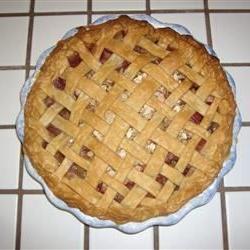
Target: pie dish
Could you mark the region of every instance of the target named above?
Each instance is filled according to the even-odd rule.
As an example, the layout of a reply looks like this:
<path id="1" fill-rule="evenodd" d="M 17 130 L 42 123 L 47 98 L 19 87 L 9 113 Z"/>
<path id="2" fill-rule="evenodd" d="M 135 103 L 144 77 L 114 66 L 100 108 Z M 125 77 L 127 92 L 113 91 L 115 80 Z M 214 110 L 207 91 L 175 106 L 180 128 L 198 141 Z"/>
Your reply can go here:
<path id="1" fill-rule="evenodd" d="M 191 199 L 206 189 L 218 175 L 224 161 L 228 156 L 232 141 L 232 131 L 236 106 L 231 88 L 217 58 L 210 55 L 204 47 L 190 36 L 181 35 L 169 28 L 156 29 L 147 23 L 123 16 L 103 24 L 79 28 L 75 35 L 59 42 L 44 63 L 27 98 L 24 110 L 25 125 L 24 150 L 35 168 L 54 194 L 72 207 L 78 208 L 86 214 L 118 223 L 133 221 L 141 221 L 157 216 L 171 214 L 177 211 Z"/>

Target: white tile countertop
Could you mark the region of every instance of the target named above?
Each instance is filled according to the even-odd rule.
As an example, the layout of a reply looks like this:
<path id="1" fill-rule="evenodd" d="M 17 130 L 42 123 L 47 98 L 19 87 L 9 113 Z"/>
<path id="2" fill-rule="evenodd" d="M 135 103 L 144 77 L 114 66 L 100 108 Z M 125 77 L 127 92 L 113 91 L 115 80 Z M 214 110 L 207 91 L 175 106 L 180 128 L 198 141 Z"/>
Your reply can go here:
<path id="1" fill-rule="evenodd" d="M 0 168 L 0 249 L 179 249 L 250 249 L 249 233 L 250 229 L 250 170 L 249 166 L 250 158 L 250 104 L 249 100 L 250 86 L 249 82 L 250 76 L 250 27 L 250 0 L 176 0 L 129 0 L 125 1 L 105 0 L 0 0 L 0 32 L 1 36 L 0 57 L 0 149 L 2 161 Z M 23 165 L 23 157 L 20 144 L 15 133 L 15 120 L 20 107 L 19 100 L 19 93 L 25 79 L 31 74 L 37 59 L 41 52 L 55 43 L 70 28 L 90 23 L 103 15 L 120 13 L 129 14 L 145 13 L 163 22 L 179 23 L 187 27 L 197 39 L 212 46 L 220 58 L 225 69 L 231 73 L 236 82 L 237 94 L 237 100 L 243 119 L 243 125 L 238 140 L 238 156 L 234 169 L 225 177 L 220 189 L 210 203 L 191 212 L 179 224 L 169 227 L 154 227 L 134 235 L 128 235 L 113 229 L 95 229 L 84 225 L 71 215 L 54 207 L 46 198 L 39 184 L 34 181 L 27 173 Z"/>

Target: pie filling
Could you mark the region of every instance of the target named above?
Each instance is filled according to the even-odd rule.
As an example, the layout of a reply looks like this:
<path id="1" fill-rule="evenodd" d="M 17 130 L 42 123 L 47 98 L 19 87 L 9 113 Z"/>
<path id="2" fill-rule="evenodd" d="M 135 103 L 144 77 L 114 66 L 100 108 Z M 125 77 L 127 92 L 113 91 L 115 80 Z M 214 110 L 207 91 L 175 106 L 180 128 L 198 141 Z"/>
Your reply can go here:
<path id="1" fill-rule="evenodd" d="M 230 149 L 232 134 L 232 125 L 235 113 L 235 101 L 223 70 L 216 58 L 209 55 L 203 46 L 189 36 L 181 36 L 169 28 L 155 29 L 144 21 L 136 21 L 122 15 L 117 19 L 98 26 L 80 27 L 76 35 L 58 44 L 56 48 L 46 60 L 27 100 L 25 107 L 25 129 L 24 150 L 35 167 L 54 193 L 70 205 L 81 209 L 84 213 L 104 219 L 110 219 L 118 223 L 133 221 L 141 221 L 155 216 L 171 214 L 181 208 L 186 202 L 206 189 L 217 175 Z"/>

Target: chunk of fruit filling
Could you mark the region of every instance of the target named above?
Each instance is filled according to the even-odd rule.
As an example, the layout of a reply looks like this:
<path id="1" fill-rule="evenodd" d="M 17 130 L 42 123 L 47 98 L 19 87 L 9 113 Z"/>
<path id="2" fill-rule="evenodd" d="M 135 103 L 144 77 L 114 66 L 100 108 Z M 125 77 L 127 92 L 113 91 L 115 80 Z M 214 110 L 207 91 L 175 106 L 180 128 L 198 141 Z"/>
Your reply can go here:
<path id="1" fill-rule="evenodd" d="M 59 135 L 62 131 L 58 128 L 53 125 L 54 124 L 49 124 L 46 129 L 47 129 L 51 136 L 54 137 Z"/>
<path id="2" fill-rule="evenodd" d="M 155 112 L 155 109 L 145 104 L 141 109 L 139 112 L 143 118 L 148 119 L 146 120 L 151 120 Z"/>
<path id="3" fill-rule="evenodd" d="M 125 60 L 124 60 L 121 65 L 121 67 L 120 65 L 117 69 L 116 67 L 116 71 L 118 71 L 120 73 L 124 73 L 124 72 L 128 67 L 130 64 L 130 62 L 129 62 Z"/>
<path id="4" fill-rule="evenodd" d="M 191 92 L 196 93 L 200 86 L 198 84 L 194 83 L 193 83 L 190 89 Z"/>
<path id="5" fill-rule="evenodd" d="M 188 164 L 184 170 L 183 173 L 184 176 L 190 176 L 194 173 L 195 169 L 194 167 L 189 164 Z"/>
<path id="6" fill-rule="evenodd" d="M 63 108 L 59 113 L 60 116 L 67 120 L 69 120 L 71 112 L 66 108 Z"/>
<path id="7" fill-rule="evenodd" d="M 48 107 L 52 106 L 55 102 L 54 99 L 48 96 L 43 100 L 45 105 Z"/>
<path id="8" fill-rule="evenodd" d="M 91 98 L 87 106 L 86 107 L 87 110 L 91 112 L 95 112 L 96 108 L 98 104 L 99 103 L 95 100 Z"/>
<path id="9" fill-rule="evenodd" d="M 155 144 L 152 140 L 148 140 L 146 144 L 146 150 L 150 153 L 152 154 L 155 150 L 157 145 L 156 146 L 156 142 Z"/>
<path id="10" fill-rule="evenodd" d="M 105 48 L 104 48 L 102 53 L 100 57 L 100 62 L 103 64 L 110 58 L 113 53 L 113 52 Z"/>
<path id="11" fill-rule="evenodd" d="M 175 81 L 178 81 L 176 82 L 180 83 L 185 80 L 185 76 L 183 74 L 176 70 L 177 71 L 174 71 L 173 75 L 172 75 Z"/>
<path id="12" fill-rule="evenodd" d="M 172 93 L 168 91 L 164 86 L 160 86 L 156 91 L 154 94 L 154 95 L 157 99 L 158 100 L 161 102 L 165 102 L 165 101 L 169 96 L 169 95 Z"/>
<path id="13" fill-rule="evenodd" d="M 107 185 L 103 182 L 99 182 L 96 188 L 97 191 L 103 194 L 105 193 L 107 189 Z"/>
<path id="14" fill-rule="evenodd" d="M 190 117 L 190 121 L 191 121 L 196 124 L 200 124 L 203 118 L 203 115 L 198 112 L 196 112 Z"/>
<path id="15" fill-rule="evenodd" d="M 174 105 L 172 108 L 175 112 L 179 112 L 184 108 L 185 104 L 186 103 L 182 100 L 178 100 Z"/>
<path id="16" fill-rule="evenodd" d="M 124 198 L 124 196 L 119 193 L 117 193 L 114 198 L 115 201 L 119 203 L 121 203 Z"/>
<path id="17" fill-rule="evenodd" d="M 148 198 L 155 199 L 156 197 L 150 193 L 147 193 L 146 197 Z"/>
<path id="18" fill-rule="evenodd" d="M 106 170 L 106 173 L 112 177 L 113 177 L 117 174 L 116 173 L 115 169 L 110 166 L 108 166 Z"/>
<path id="19" fill-rule="evenodd" d="M 74 142 L 74 138 L 70 138 L 67 142 L 67 144 L 68 146 L 72 146 Z"/>
<path id="20" fill-rule="evenodd" d="M 157 65 L 159 65 L 161 63 L 162 59 L 158 57 L 156 58 L 155 59 L 150 62 Z"/>
<path id="21" fill-rule="evenodd" d="M 165 163 L 172 167 L 174 167 L 177 163 L 179 159 L 179 157 L 174 154 L 170 152 L 168 152 L 165 159 Z"/>
<path id="22" fill-rule="evenodd" d="M 79 54 L 80 53 L 75 52 L 72 54 L 67 58 L 70 66 L 73 68 L 77 67 L 81 62 L 82 60 Z"/>
<path id="23" fill-rule="evenodd" d="M 91 70 L 84 75 L 89 79 L 90 79 L 94 76 L 95 72 L 92 70 Z"/>
<path id="24" fill-rule="evenodd" d="M 137 132 L 135 128 L 131 127 L 130 126 L 126 133 L 126 138 L 130 140 L 133 140 L 137 134 Z"/>
<path id="25" fill-rule="evenodd" d="M 64 90 L 66 85 L 66 80 L 60 77 L 58 77 L 54 79 L 53 82 L 54 87 L 60 90 Z"/>
<path id="26" fill-rule="evenodd" d="M 167 177 L 166 177 L 163 175 L 159 173 L 156 177 L 156 179 L 155 179 L 159 184 L 164 185 L 167 181 L 168 180 Z"/>
<path id="27" fill-rule="evenodd" d="M 87 160 L 93 160 L 95 155 L 94 152 L 87 147 L 86 146 L 82 146 L 82 147 L 79 153 L 80 156 Z"/>
<path id="28" fill-rule="evenodd" d="M 178 133 L 177 137 L 179 140 L 180 141 L 185 144 L 189 142 L 188 141 L 192 139 L 192 133 L 189 131 L 185 129 L 183 129 Z"/>
<path id="29" fill-rule="evenodd" d="M 127 188 L 131 190 L 135 185 L 135 182 L 132 181 L 127 178 L 126 178 L 124 182 L 124 184 Z"/>
<path id="30" fill-rule="evenodd" d="M 196 146 L 195 150 L 199 152 L 201 152 L 201 151 L 204 147 L 207 141 L 204 139 L 202 137 Z"/>
<path id="31" fill-rule="evenodd" d="M 211 133 L 211 134 L 215 132 L 219 127 L 219 124 L 215 122 L 212 121 L 207 129 L 207 131 Z"/>
<path id="32" fill-rule="evenodd" d="M 46 149 L 46 148 L 48 144 L 48 141 L 47 143 L 44 139 L 42 142 L 42 148 L 45 149 Z"/>
<path id="33" fill-rule="evenodd" d="M 75 177 L 79 177 L 81 179 L 85 179 L 86 175 L 87 175 L 87 171 L 78 165 L 74 163 L 73 163 L 66 174 L 66 177 L 69 179 L 71 179 Z"/>
<path id="34" fill-rule="evenodd" d="M 140 71 L 135 75 L 135 77 L 133 79 L 133 81 L 134 83 L 139 84 L 147 77 L 147 73 Z"/>
<path id="35" fill-rule="evenodd" d="M 62 163 L 65 157 L 60 151 L 57 151 L 54 156 L 54 157 L 58 162 L 60 165 Z"/>
<path id="36" fill-rule="evenodd" d="M 114 85 L 114 81 L 107 79 L 101 84 L 101 88 L 105 90 L 107 92 L 109 92 Z"/>
<path id="37" fill-rule="evenodd" d="M 143 172 L 146 166 L 145 164 L 141 163 L 136 163 L 135 165 L 135 169 L 140 172 Z"/>
<path id="38" fill-rule="evenodd" d="M 81 118 L 78 123 L 78 125 L 80 128 L 84 127 L 84 122 Z"/>
<path id="39" fill-rule="evenodd" d="M 99 132 L 100 131 L 94 130 L 92 134 L 98 141 L 102 141 L 104 136 L 102 136 L 104 135 Z"/>
<path id="40" fill-rule="evenodd" d="M 113 123 L 115 118 L 115 114 L 111 111 L 109 111 L 109 110 L 105 112 L 104 117 L 105 121 L 109 124 L 112 124 Z"/>
<path id="41" fill-rule="evenodd" d="M 205 102 L 206 104 L 211 105 L 213 102 L 215 98 L 214 96 L 210 95 L 206 98 Z"/>
<path id="42" fill-rule="evenodd" d="M 159 127 L 162 131 L 166 131 L 171 122 L 166 116 L 161 122 L 159 126 Z"/>
<path id="43" fill-rule="evenodd" d="M 123 101 L 124 102 L 125 101 L 129 98 L 130 94 L 130 92 L 129 91 L 125 89 L 121 94 L 120 98 L 122 102 Z"/>
<path id="44" fill-rule="evenodd" d="M 134 48 L 134 51 L 140 54 L 146 54 L 147 52 L 148 51 L 140 46 L 136 45 Z"/>
<path id="45" fill-rule="evenodd" d="M 117 151 L 118 156 L 122 159 L 124 159 L 126 157 L 127 153 L 125 149 L 121 148 L 120 147 Z"/>
<path id="46" fill-rule="evenodd" d="M 84 92 L 82 92 L 78 89 L 75 89 L 73 93 L 73 97 L 76 101 L 78 99 L 81 94 L 82 93 Z"/>

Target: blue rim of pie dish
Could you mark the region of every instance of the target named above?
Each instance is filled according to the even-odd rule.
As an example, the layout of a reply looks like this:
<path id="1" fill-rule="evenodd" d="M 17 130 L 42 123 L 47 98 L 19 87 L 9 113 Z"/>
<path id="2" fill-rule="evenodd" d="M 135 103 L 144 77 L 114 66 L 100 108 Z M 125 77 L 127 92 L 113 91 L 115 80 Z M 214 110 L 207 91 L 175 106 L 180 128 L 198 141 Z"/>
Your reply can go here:
<path id="1" fill-rule="evenodd" d="M 58 208 L 66 211 L 72 214 L 82 222 L 96 228 L 116 228 L 122 232 L 131 234 L 140 232 L 150 227 L 155 225 L 168 226 L 176 224 L 192 210 L 196 208 L 204 205 L 212 199 L 216 193 L 220 185 L 222 179 L 232 168 L 236 160 L 236 148 L 237 138 L 242 122 L 240 111 L 236 107 L 236 115 L 234 120 L 232 145 L 228 157 L 224 162 L 222 168 L 219 173 L 218 176 L 208 188 L 198 195 L 190 200 L 181 208 L 175 213 L 164 216 L 155 217 L 141 222 L 130 222 L 123 224 L 117 224 L 110 220 L 102 220 L 85 214 L 78 209 L 70 207 L 63 201 L 55 196 L 49 188 L 41 176 L 40 176 L 32 165 L 26 154 L 24 157 L 24 161 L 27 172 L 29 173 L 31 177 L 41 184 L 49 201 Z M 22 88 L 20 96 L 21 104 L 21 110 L 17 118 L 16 125 L 16 130 L 20 141 L 23 142 L 24 134 L 24 109 L 26 98 L 36 78 L 36 76 L 44 62 L 46 58 L 55 47 L 55 45 L 42 53 L 37 61 L 35 71 L 25 82 Z M 129 15 L 131 18 L 139 20 L 144 20 L 148 22 L 152 25 L 157 28 L 169 27 L 181 34 L 190 35 L 192 34 L 183 26 L 178 24 L 163 23 L 147 15 L 142 14 L 140 15 Z M 98 18 L 93 24 L 99 24 L 118 17 L 120 15 L 109 15 Z M 229 83 L 235 96 L 236 96 L 235 83 L 231 75 L 225 71 Z M 66 33 L 63 37 L 63 40 L 73 35 L 77 32 L 77 28 L 73 28 Z M 204 45 L 208 52 L 210 54 L 217 57 L 213 49 L 206 45 Z"/>

